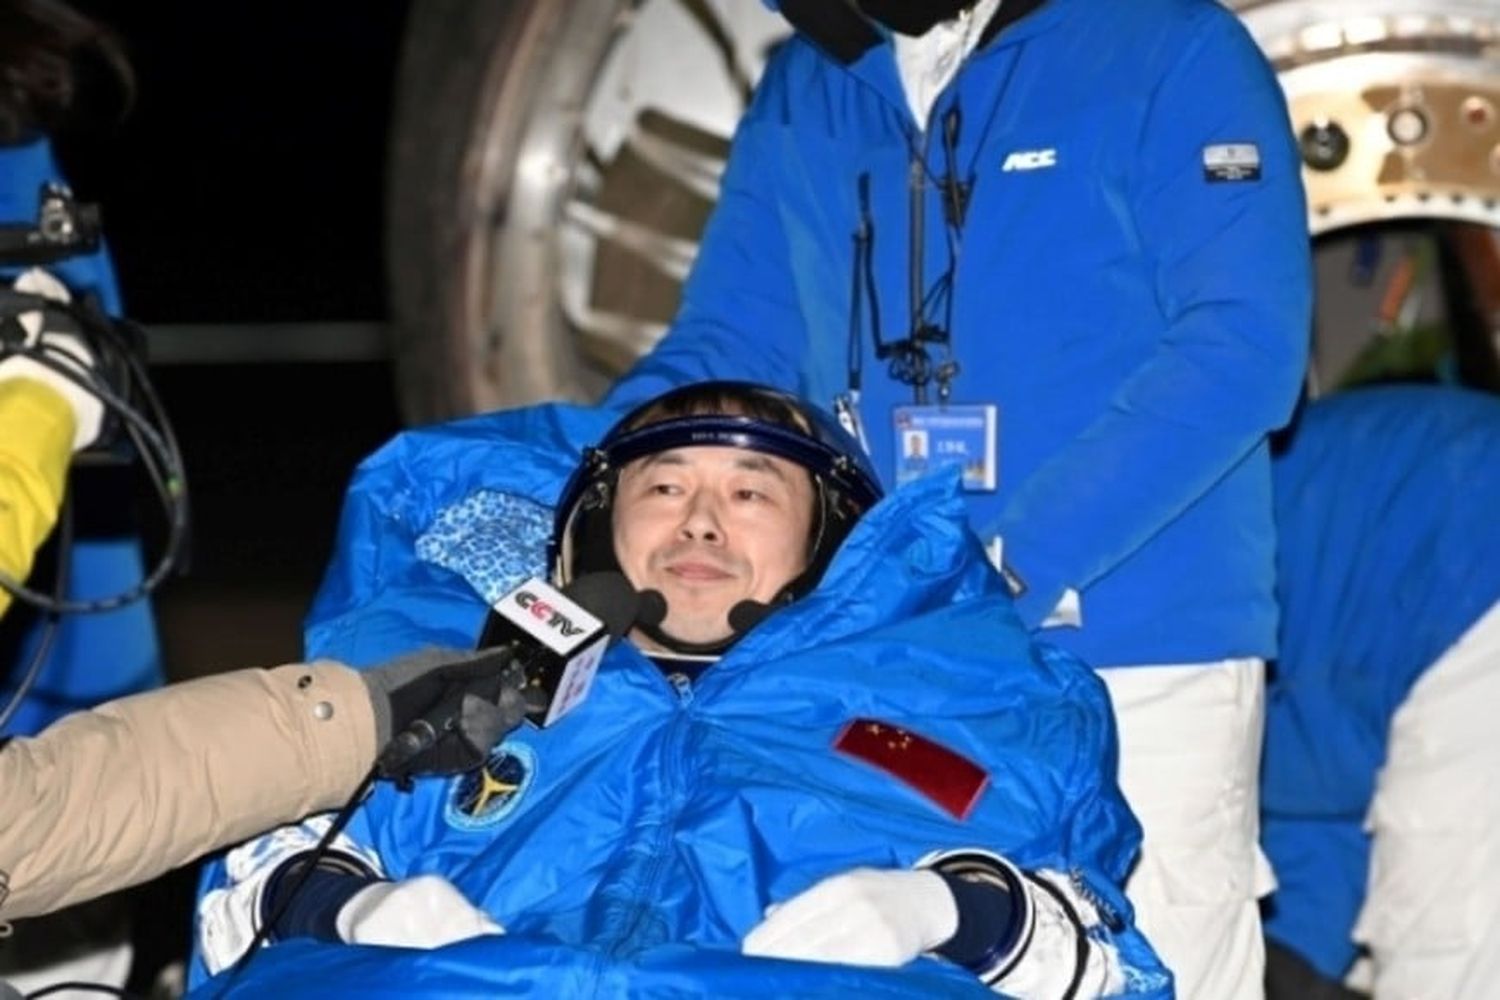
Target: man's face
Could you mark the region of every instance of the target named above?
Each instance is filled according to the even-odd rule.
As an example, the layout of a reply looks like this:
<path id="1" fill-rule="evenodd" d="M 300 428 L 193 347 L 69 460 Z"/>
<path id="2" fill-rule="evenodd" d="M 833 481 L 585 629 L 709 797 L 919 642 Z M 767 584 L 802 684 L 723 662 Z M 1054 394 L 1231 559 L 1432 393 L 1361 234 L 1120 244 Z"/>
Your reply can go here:
<path id="1" fill-rule="evenodd" d="M 665 597 L 669 611 L 661 628 L 687 643 L 715 642 L 731 635 L 727 612 L 744 599 L 768 602 L 806 568 L 814 500 L 812 479 L 802 466 L 771 456 L 730 447 L 689 447 L 667 451 L 632 462 L 620 474 L 613 511 L 614 548 L 622 570 L 636 590 L 655 589 Z"/>

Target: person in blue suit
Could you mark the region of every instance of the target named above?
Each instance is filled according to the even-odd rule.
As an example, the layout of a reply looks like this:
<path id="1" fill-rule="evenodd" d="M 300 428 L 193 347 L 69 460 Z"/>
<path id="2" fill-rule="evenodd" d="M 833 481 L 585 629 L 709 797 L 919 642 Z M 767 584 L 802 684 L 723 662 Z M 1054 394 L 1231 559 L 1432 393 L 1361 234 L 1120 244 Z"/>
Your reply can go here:
<path id="1" fill-rule="evenodd" d="M 1500 916 L 1493 876 L 1500 853 L 1500 797 L 1493 779 L 1500 750 L 1491 710 L 1500 702 L 1500 400 L 1468 390 L 1433 386 L 1388 386 L 1341 393 L 1309 405 L 1275 464 L 1279 589 L 1284 609 L 1280 658 L 1270 687 L 1262 794 L 1264 842 L 1280 876 L 1266 928 L 1268 937 L 1302 957 L 1327 980 L 1348 976 L 1362 944 L 1373 961 L 1360 981 L 1380 997 L 1478 998 L 1495 995 Z"/>
<path id="2" fill-rule="evenodd" d="M 1120 720 L 1121 785 L 1146 830 L 1143 857 L 1127 889 L 1185 994 L 1222 1000 L 1259 996 L 1263 951 L 1256 900 L 1272 883 L 1257 844 L 1256 778 L 1263 717 L 1263 663 L 1277 651 L 1267 436 L 1292 414 L 1310 337 L 1311 280 L 1304 200 L 1288 112 L 1274 74 L 1237 17 L 1214 0 L 779 0 L 796 33 L 772 55 L 735 135 L 717 202 L 667 336 L 609 393 L 607 404 L 628 408 L 670 386 L 713 377 L 744 377 L 780 386 L 837 411 L 865 440 L 877 471 L 888 485 L 921 473 L 900 447 L 916 430 L 929 434 L 928 462 L 961 466 L 970 521 L 1011 575 L 1022 621 L 1101 670 Z"/>
<path id="3" fill-rule="evenodd" d="M 513 539 L 546 521 L 554 581 L 610 571 L 663 598 L 664 615 L 644 619 L 607 652 L 585 700 L 554 726 L 513 731 L 474 773 L 416 781 L 410 793 L 382 783 L 300 887 L 293 889 L 327 818 L 279 830 L 234 850 L 208 880 L 198 913 L 203 996 L 478 991 L 490 995 L 861 995 L 1171 996 L 1171 978 L 1135 928 L 1120 886 L 1140 833 L 1114 782 L 1114 733 L 1103 685 L 1072 654 L 1032 642 L 965 520 L 956 477 L 927 477 L 884 499 L 866 460 L 831 417 L 778 390 L 716 382 L 672 392 L 627 416 L 571 471 L 572 440 L 591 437 L 597 414 L 554 405 L 405 435 L 363 467 L 346 508 L 339 558 L 314 616 L 312 646 L 354 661 L 422 643 L 473 642 L 495 592 L 534 568 L 486 560 L 498 532 Z M 237 973 L 225 972 L 268 920 L 275 940 Z"/>

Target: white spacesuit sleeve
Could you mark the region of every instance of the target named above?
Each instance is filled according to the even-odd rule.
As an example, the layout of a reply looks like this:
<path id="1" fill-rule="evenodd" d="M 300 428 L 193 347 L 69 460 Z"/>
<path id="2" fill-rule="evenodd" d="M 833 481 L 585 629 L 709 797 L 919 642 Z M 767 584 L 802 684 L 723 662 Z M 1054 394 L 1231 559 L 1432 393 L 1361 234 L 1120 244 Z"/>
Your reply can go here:
<path id="1" fill-rule="evenodd" d="M 248 947 L 260 927 L 263 897 L 270 879 L 284 863 L 313 849 L 331 825 L 331 817 L 324 815 L 310 818 L 298 824 L 285 826 L 239 846 L 227 855 L 225 863 L 227 885 L 204 894 L 198 909 L 198 931 L 203 959 L 210 973 L 216 974 L 233 964 Z M 341 858 L 377 877 L 384 877 L 384 870 L 377 855 L 341 833 L 330 846 L 329 855 Z"/>

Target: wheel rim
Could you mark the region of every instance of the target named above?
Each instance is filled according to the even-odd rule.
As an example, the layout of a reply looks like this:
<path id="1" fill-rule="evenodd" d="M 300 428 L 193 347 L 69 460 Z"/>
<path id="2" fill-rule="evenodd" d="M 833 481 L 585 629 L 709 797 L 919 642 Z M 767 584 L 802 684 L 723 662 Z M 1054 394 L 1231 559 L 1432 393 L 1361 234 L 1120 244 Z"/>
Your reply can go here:
<path id="1" fill-rule="evenodd" d="M 520 41 L 520 57 L 498 53 L 486 86 L 497 95 L 475 125 L 474 217 L 491 223 L 472 230 L 464 251 L 463 313 L 474 334 L 463 341 L 480 362 L 469 366 L 470 394 L 480 408 L 552 398 L 591 398 L 659 338 L 697 249 L 696 235 L 716 196 L 730 133 L 763 62 L 759 47 L 786 28 L 769 11 L 703 0 L 646 0 L 642 2 L 577 0 L 534 4 Z M 645 42 L 671 38 L 672 58 L 665 60 Z M 693 86 L 683 88 L 681 74 L 691 74 Z"/>

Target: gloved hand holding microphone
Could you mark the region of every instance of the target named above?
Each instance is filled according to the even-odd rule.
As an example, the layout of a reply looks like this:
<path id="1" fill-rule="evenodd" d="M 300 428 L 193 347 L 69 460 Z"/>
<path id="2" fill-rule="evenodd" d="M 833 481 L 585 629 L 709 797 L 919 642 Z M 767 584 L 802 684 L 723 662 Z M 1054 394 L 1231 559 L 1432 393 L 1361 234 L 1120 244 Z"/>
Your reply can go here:
<path id="1" fill-rule="evenodd" d="M 537 579 L 528 580 L 495 602 L 475 654 L 436 649 L 420 651 L 362 675 L 376 724 L 376 774 L 406 789 L 416 777 L 458 774 L 480 767 L 505 734 L 527 720 L 543 727 L 555 723 L 585 700 L 607 643 L 632 627 L 640 612 L 641 598 L 620 573 L 585 574 L 560 591 Z M 500 933 L 500 927 L 443 878 L 423 874 L 392 882 L 378 864 L 339 832 L 339 822 L 311 821 L 276 833 L 270 856 L 257 854 L 254 862 L 263 874 L 206 898 L 204 907 L 220 915 L 207 923 L 224 928 L 258 928 L 251 940 L 205 940 L 205 961 L 216 972 L 252 954 L 262 940 L 301 936 L 355 943 L 432 948 L 480 934 Z M 226 859 L 231 871 L 240 863 L 244 846 Z"/>

